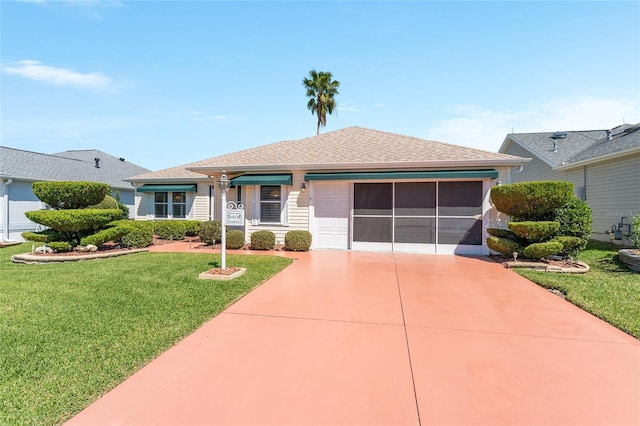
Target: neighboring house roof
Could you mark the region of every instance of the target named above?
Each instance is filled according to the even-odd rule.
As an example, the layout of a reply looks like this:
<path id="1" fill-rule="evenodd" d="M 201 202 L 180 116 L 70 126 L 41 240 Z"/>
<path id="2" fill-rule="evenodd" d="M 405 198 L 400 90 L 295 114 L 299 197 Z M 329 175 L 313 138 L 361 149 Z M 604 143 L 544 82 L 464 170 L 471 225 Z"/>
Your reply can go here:
<path id="1" fill-rule="evenodd" d="M 511 143 L 516 143 L 548 164 L 551 168 L 570 168 L 586 162 L 599 161 L 612 155 L 621 154 L 635 150 L 640 150 L 640 124 L 632 125 L 626 124 L 610 130 L 599 130 L 531 133 L 508 134 L 498 152 L 505 153 Z"/>
<path id="2" fill-rule="evenodd" d="M 147 169 L 117 158 L 98 150 L 67 151 L 55 154 L 46 154 L 5 147 L 0 147 L 0 176 L 32 181 L 91 181 L 109 184 L 112 188 L 125 189 L 132 189 L 131 185 L 123 180 L 126 176 L 149 171 Z M 97 168 L 95 158 L 99 159 Z"/>
<path id="3" fill-rule="evenodd" d="M 433 168 L 456 167 L 491 167 L 501 165 L 519 165 L 529 160 L 519 157 L 385 132 L 356 127 L 351 127 L 303 139 L 278 142 L 227 154 L 169 169 L 130 178 L 133 182 L 182 175 L 181 169 L 188 173 L 222 170 L 229 172 L 242 172 L 262 170 L 341 170 Z"/>

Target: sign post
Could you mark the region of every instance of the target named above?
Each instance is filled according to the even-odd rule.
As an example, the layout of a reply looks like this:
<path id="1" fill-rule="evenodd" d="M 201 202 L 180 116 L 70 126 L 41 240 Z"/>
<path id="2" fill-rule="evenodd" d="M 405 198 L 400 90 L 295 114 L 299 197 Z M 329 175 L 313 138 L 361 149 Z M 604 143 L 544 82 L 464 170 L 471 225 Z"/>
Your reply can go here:
<path id="1" fill-rule="evenodd" d="M 228 190 L 230 186 L 230 182 L 225 173 L 224 170 L 218 183 L 219 188 L 221 192 L 221 205 L 222 209 L 221 228 L 221 269 L 226 270 L 226 203 L 226 195 Z"/>

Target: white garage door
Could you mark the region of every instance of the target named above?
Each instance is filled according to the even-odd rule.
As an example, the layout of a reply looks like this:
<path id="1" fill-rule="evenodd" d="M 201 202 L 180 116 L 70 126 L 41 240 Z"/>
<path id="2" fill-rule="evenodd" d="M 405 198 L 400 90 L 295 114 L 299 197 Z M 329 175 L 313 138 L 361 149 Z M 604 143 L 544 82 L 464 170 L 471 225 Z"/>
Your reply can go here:
<path id="1" fill-rule="evenodd" d="M 333 182 L 327 183 L 317 182 L 313 184 L 314 186 L 314 194 L 313 198 L 314 212 L 314 225 L 313 244 L 314 248 L 323 249 L 348 249 L 349 243 L 350 190 L 350 184 L 343 182 Z"/>

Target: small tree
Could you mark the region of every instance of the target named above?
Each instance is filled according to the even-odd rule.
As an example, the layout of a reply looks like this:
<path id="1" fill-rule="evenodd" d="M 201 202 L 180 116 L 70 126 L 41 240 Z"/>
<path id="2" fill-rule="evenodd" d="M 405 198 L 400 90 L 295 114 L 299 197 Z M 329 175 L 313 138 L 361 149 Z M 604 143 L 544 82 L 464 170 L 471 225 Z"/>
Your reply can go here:
<path id="1" fill-rule="evenodd" d="M 67 242 L 72 246 L 78 245 L 83 237 L 96 233 L 107 227 L 108 223 L 122 218 L 122 211 L 110 200 L 104 201 L 109 189 L 109 185 L 95 182 L 83 182 L 68 181 L 64 182 L 34 182 L 33 187 L 34 192 L 39 199 L 52 207 L 52 210 L 29 211 L 24 214 L 34 222 L 52 228 L 45 233 L 26 233 L 22 235 L 26 239 L 35 239 L 47 242 Z"/>

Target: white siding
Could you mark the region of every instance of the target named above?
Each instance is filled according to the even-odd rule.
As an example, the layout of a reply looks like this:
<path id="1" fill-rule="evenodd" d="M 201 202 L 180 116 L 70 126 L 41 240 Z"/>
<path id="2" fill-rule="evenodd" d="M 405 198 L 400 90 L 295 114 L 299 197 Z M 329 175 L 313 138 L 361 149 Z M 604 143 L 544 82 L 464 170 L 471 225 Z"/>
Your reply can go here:
<path id="1" fill-rule="evenodd" d="M 193 196 L 191 207 L 189 213 L 189 219 L 201 220 L 204 221 L 209 220 L 210 205 L 209 188 L 209 184 L 203 183 L 198 183 L 196 193 L 189 193 L 189 201 Z"/>
<path id="2" fill-rule="evenodd" d="M 586 200 L 593 210 L 593 232 L 602 239 L 604 232 L 620 222 L 621 217 L 626 217 L 625 223 L 631 223 L 631 217 L 640 214 L 640 154 L 590 165 L 586 169 L 587 181 L 586 192 L 587 198 Z"/>
<path id="3" fill-rule="evenodd" d="M 562 180 L 561 174 L 553 170 L 552 167 L 539 158 L 534 154 L 515 143 L 511 141 L 504 153 L 509 155 L 513 155 L 533 159 L 529 162 L 524 164 L 522 171 L 512 173 L 512 183 L 529 181 L 552 180 Z"/>

